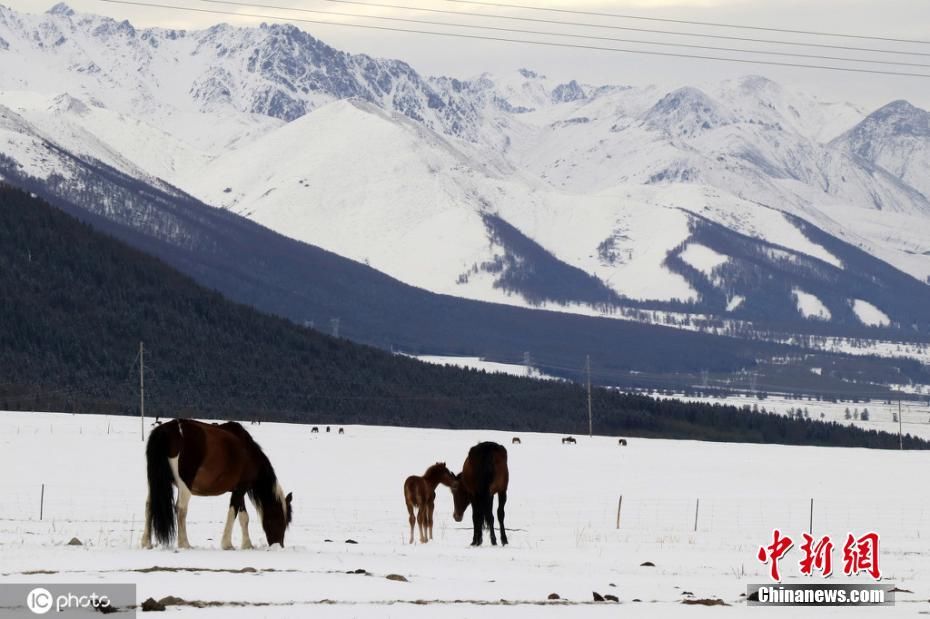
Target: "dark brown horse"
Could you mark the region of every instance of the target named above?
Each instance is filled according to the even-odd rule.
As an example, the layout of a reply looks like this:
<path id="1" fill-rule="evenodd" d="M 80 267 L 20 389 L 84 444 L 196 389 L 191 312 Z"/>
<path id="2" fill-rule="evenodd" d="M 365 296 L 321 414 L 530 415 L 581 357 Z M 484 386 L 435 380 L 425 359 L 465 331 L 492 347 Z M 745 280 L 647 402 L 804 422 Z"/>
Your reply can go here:
<path id="1" fill-rule="evenodd" d="M 454 503 L 454 520 L 460 523 L 468 506 L 472 506 L 473 532 L 472 546 L 482 545 L 482 525 L 488 525 L 492 545 L 496 545 L 493 515 L 493 495 L 498 494 L 498 505 L 497 514 L 502 545 L 508 545 L 504 521 L 505 515 L 504 508 L 506 503 L 509 474 L 506 449 L 502 445 L 491 442 L 483 442 L 471 448 L 460 473 L 452 487 Z"/>
<path id="2" fill-rule="evenodd" d="M 242 532 L 242 549 L 251 548 L 244 497 L 248 495 L 260 516 L 268 543 L 283 545 L 285 532 L 292 518 L 291 493 L 285 496 L 269 460 L 248 432 L 239 423 L 207 424 L 193 420 L 179 419 L 163 424 L 151 432 L 146 448 L 147 472 L 149 490 L 142 543 L 143 548 L 152 548 L 152 532 L 158 543 L 170 544 L 177 533 L 178 548 L 190 548 L 186 527 L 187 508 L 191 496 L 216 496 L 232 492 L 227 520 L 222 539 L 222 549 L 233 549 L 231 538 L 234 520 L 238 517 Z M 176 522 L 172 486 L 177 486 Z"/>
<path id="3" fill-rule="evenodd" d="M 450 487 L 455 482 L 455 478 L 444 462 L 431 465 L 422 476 L 409 476 L 404 482 L 404 493 L 410 527 L 410 543 L 414 544 L 414 522 L 418 525 L 421 543 L 426 543 L 433 538 L 433 517 L 435 494 L 436 487 L 441 483 Z M 418 510 L 415 519 L 414 515 L 414 507 Z"/>

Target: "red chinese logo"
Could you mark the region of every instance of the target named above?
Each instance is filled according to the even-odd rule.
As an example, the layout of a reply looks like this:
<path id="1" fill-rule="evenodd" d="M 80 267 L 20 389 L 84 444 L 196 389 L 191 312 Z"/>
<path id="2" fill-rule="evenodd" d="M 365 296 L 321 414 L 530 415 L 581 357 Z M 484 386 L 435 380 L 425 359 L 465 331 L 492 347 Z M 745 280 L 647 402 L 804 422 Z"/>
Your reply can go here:
<path id="1" fill-rule="evenodd" d="M 857 539 L 850 533 L 843 548 L 844 564 L 844 573 L 848 575 L 854 575 L 864 571 L 871 575 L 873 579 L 879 580 L 881 576 L 878 559 L 879 553 L 879 537 L 877 533 L 870 532 Z"/>
<path id="2" fill-rule="evenodd" d="M 879 565 L 879 535 L 873 531 L 857 538 L 850 532 L 843 547 L 843 573 L 848 576 L 855 576 L 861 572 L 867 572 L 874 580 L 880 580 L 881 576 Z M 816 570 L 824 577 L 829 577 L 833 571 L 832 557 L 834 545 L 829 534 L 817 539 L 811 535 L 803 533 L 804 541 L 800 548 L 804 555 L 798 563 L 801 574 L 811 576 Z M 759 548 L 757 555 L 759 561 L 770 566 L 770 574 L 773 581 L 781 582 L 778 561 L 784 557 L 793 546 L 792 538 L 782 535 L 781 530 L 775 529 L 773 533 L 773 540 L 771 544 Z"/>
<path id="3" fill-rule="evenodd" d="M 830 539 L 829 535 L 822 537 L 815 545 L 813 536 L 803 533 L 804 543 L 801 547 L 804 557 L 799 563 L 801 575 L 811 575 L 815 569 L 820 572 L 826 578 L 832 574 L 832 558 L 833 544 Z"/>
<path id="4" fill-rule="evenodd" d="M 778 566 L 778 562 L 782 557 L 793 545 L 793 541 L 788 537 L 783 537 L 778 529 L 773 530 L 773 543 L 766 547 L 760 547 L 757 555 L 760 562 L 765 563 L 771 563 L 770 571 L 771 577 L 774 581 L 781 581 Z"/>

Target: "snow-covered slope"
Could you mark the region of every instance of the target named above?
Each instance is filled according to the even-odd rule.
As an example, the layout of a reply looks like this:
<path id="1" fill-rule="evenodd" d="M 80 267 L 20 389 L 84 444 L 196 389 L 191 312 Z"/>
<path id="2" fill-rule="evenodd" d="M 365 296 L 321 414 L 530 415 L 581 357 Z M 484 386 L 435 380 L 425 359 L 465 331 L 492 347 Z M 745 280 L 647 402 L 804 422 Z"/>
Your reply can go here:
<path id="1" fill-rule="evenodd" d="M 247 148 L 231 150 L 182 180 L 182 184 L 208 203 L 234 210 L 268 227 L 361 262 L 371 263 L 390 275 L 435 291 L 455 292 L 457 276 L 475 264 L 494 258 L 481 213 L 481 196 L 489 192 L 487 177 L 471 167 L 472 163 L 444 139 L 402 116 L 394 116 L 367 102 L 354 100 L 331 103 L 264 135 Z"/>
<path id="2" fill-rule="evenodd" d="M 128 22 L 79 13 L 60 3 L 41 16 L 0 9 L 0 153 L 23 173 L 43 180 L 67 174 L 67 157 L 99 162 L 149 183 L 170 185 L 284 234 L 368 264 L 403 281 L 429 290 L 478 299 L 591 313 L 619 303 L 761 319 L 803 319 L 793 289 L 823 300 L 825 321 L 854 324 L 908 324 L 917 310 L 900 303 L 930 277 L 930 184 L 930 113 L 897 101 L 869 115 L 852 104 L 823 101 L 756 75 L 671 90 L 557 81 L 529 69 L 468 79 L 423 76 L 403 61 L 342 53 L 294 26 L 275 24 L 243 29 L 221 24 L 202 31 L 137 29 Z M 870 295 L 861 290 L 859 251 L 873 257 Z M 759 309 L 766 304 L 786 313 L 777 317 Z"/>
<path id="3" fill-rule="evenodd" d="M 874 112 L 836 140 L 836 144 L 852 154 L 889 171 L 926 195 L 930 197 L 930 112 L 917 108 L 904 100 L 890 103 Z"/>

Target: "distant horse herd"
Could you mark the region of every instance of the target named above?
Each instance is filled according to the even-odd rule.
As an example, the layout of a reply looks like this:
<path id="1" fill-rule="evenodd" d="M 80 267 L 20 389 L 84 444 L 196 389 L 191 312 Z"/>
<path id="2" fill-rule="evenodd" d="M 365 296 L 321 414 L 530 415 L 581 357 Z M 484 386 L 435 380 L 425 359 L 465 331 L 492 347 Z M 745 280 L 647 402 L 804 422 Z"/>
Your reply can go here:
<path id="1" fill-rule="evenodd" d="M 311 433 L 319 433 L 319 429 L 316 425 L 311 428 Z M 344 428 L 339 427 L 341 428 L 338 429 L 338 434 L 344 434 Z M 325 430 L 327 433 L 331 432 L 331 428 L 330 426 L 326 426 Z"/>
<path id="2" fill-rule="evenodd" d="M 285 533 L 292 520 L 292 493 L 284 493 L 268 458 L 243 426 L 235 422 L 212 424 L 186 419 L 177 419 L 170 422 L 160 423 L 151 431 L 146 448 L 148 490 L 141 547 L 151 549 L 154 543 L 170 545 L 176 537 L 178 548 L 191 548 L 186 529 L 187 506 L 192 496 L 219 496 L 231 492 L 229 509 L 221 543 L 222 549 L 232 549 L 232 530 L 237 519 L 241 528 L 241 549 L 253 549 L 248 530 L 249 518 L 245 503 L 248 495 L 260 519 L 269 546 L 276 544 L 283 546 Z M 494 526 L 493 499 L 498 498 L 497 516 L 502 546 L 508 543 L 504 521 L 509 477 L 507 450 L 501 444 L 483 441 L 470 449 L 459 474 L 453 474 L 442 461 L 430 466 L 422 476 L 411 475 L 405 480 L 403 488 L 410 529 L 410 544 L 414 543 L 414 526 L 418 527 L 420 543 L 426 543 L 433 538 L 433 517 L 436 489 L 440 484 L 449 487 L 453 498 L 455 522 L 461 522 L 468 507 L 472 509 L 473 533 L 472 546 L 481 546 L 484 526 L 488 527 L 491 545 L 497 544 Z M 562 444 L 577 444 L 576 438 L 570 436 L 562 438 Z M 521 444 L 521 438 L 514 436 L 511 444 Z M 619 446 L 627 446 L 627 439 L 619 439 Z M 175 486 L 178 490 L 176 503 L 173 496 Z M 313 427 L 310 432 L 319 433 L 319 427 Z"/>

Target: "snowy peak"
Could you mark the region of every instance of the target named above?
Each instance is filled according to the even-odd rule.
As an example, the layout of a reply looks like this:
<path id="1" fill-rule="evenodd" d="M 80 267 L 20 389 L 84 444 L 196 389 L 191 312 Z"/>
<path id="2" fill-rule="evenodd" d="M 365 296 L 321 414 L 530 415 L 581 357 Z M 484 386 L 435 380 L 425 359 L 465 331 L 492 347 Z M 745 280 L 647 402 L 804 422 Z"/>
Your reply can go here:
<path id="1" fill-rule="evenodd" d="M 700 89 L 689 87 L 684 87 L 668 93 L 647 112 L 644 119 L 651 128 L 667 132 L 673 135 L 685 137 L 732 123 L 733 119 L 725 109 Z"/>
<path id="2" fill-rule="evenodd" d="M 551 96 L 553 103 L 567 103 L 582 100 L 586 98 L 586 94 L 583 88 L 574 79 L 569 82 L 557 85 L 553 90 Z"/>
<path id="3" fill-rule="evenodd" d="M 48 92 L 60 77 L 73 81 L 83 72 L 89 79 L 80 84 L 103 99 L 103 89 L 112 89 L 112 96 L 121 98 L 123 106 L 109 106 L 126 113 L 136 113 L 139 107 L 215 112 L 224 110 L 264 115 L 288 122 L 334 100 L 358 97 L 390 111 L 396 111 L 440 132 L 473 141 L 477 139 L 476 112 L 468 98 L 453 101 L 433 89 L 430 84 L 405 62 L 346 53 L 330 46 L 291 24 L 275 24 L 244 28 L 222 25 L 190 32 L 154 28 L 137 30 L 130 22 L 77 13 L 65 5 L 57 5 L 42 16 L 0 9 L 0 48 L 12 48 L 28 57 L 40 54 L 28 67 L 12 65 L 0 67 L 0 88 L 16 88 L 48 78 L 38 89 Z M 83 97 L 78 88 L 68 89 Z"/>
<path id="4" fill-rule="evenodd" d="M 526 79 L 545 79 L 545 76 L 537 73 L 531 70 L 525 68 L 521 68 L 517 70 L 519 74 Z"/>
<path id="5" fill-rule="evenodd" d="M 899 100 L 888 104 L 872 113 L 847 133 L 834 140 L 833 145 L 859 158 L 884 169 L 930 198 L 930 112 L 916 107 L 906 101 Z"/>
<path id="6" fill-rule="evenodd" d="M 736 82 L 739 88 L 745 93 L 758 96 L 764 93 L 777 94 L 781 93 L 782 89 L 780 85 L 768 78 L 758 75 L 748 75 L 737 79 Z"/>
<path id="7" fill-rule="evenodd" d="M 47 11 L 47 14 L 61 16 L 66 17 L 70 17 L 75 15 L 75 11 L 69 6 L 65 3 L 61 2 L 56 4 Z"/>
<path id="8" fill-rule="evenodd" d="M 897 100 L 886 105 L 872 113 L 850 131 L 848 135 L 856 144 L 864 145 L 877 139 L 886 139 L 900 137 L 930 138 L 930 112 L 918 108 L 904 100 Z"/>
<path id="9" fill-rule="evenodd" d="M 83 116 L 90 112 L 89 107 L 81 100 L 74 97 L 67 93 L 63 93 L 53 99 L 52 103 L 49 107 L 49 111 L 60 113 L 71 113 Z"/>

